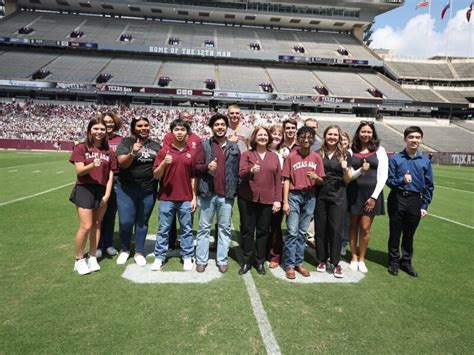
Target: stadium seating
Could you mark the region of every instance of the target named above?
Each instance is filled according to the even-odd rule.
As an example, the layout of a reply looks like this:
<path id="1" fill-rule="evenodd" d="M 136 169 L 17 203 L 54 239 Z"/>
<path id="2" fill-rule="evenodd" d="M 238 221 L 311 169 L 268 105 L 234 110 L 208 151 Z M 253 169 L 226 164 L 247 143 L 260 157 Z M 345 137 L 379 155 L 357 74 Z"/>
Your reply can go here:
<path id="1" fill-rule="evenodd" d="M 33 73 L 53 60 L 57 55 L 45 53 L 35 53 L 31 51 L 20 50 L 18 51 L 5 51 L 0 56 L 0 79 L 30 79 Z"/>
<path id="2" fill-rule="evenodd" d="M 390 69 L 391 69 L 398 78 L 430 79 L 456 79 L 446 61 L 401 61 L 389 60 L 385 59 L 385 65 Z"/>
<path id="3" fill-rule="evenodd" d="M 134 59 L 117 58 L 113 58 L 103 71 L 112 75 L 112 79 L 107 82 L 109 84 L 146 86 L 152 86 L 156 85 L 156 80 L 162 64 L 162 62 L 158 60 L 133 58 Z"/>

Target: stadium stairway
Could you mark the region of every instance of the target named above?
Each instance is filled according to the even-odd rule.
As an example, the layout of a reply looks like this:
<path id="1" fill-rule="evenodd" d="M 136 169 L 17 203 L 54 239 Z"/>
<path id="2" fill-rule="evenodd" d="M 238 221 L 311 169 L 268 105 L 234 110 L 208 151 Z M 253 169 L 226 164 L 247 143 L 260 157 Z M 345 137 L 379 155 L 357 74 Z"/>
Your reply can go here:
<path id="1" fill-rule="evenodd" d="M 451 62 L 448 59 L 447 64 L 447 65 L 451 72 L 454 78 L 459 80 L 460 79 L 461 79 Z"/>

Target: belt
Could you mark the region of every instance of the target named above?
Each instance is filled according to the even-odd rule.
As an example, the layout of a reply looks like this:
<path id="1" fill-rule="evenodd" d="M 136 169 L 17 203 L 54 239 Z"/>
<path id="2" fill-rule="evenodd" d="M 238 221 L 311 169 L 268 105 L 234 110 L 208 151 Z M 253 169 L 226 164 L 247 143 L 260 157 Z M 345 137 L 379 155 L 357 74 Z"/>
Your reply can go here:
<path id="1" fill-rule="evenodd" d="M 402 191 L 398 190 L 397 193 L 398 194 L 403 196 L 404 197 L 413 197 L 418 196 L 416 197 L 421 197 L 421 193 L 408 191 Z"/>

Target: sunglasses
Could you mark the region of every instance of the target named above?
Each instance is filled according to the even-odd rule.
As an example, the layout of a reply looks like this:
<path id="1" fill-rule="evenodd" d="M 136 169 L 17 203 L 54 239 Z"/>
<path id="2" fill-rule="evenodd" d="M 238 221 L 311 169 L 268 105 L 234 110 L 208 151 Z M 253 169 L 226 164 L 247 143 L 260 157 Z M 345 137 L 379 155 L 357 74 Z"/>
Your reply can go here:
<path id="1" fill-rule="evenodd" d="M 360 121 L 360 125 L 366 125 L 374 127 L 372 126 L 374 126 L 374 122 L 370 121 L 368 121 L 362 120 L 364 121 Z"/>

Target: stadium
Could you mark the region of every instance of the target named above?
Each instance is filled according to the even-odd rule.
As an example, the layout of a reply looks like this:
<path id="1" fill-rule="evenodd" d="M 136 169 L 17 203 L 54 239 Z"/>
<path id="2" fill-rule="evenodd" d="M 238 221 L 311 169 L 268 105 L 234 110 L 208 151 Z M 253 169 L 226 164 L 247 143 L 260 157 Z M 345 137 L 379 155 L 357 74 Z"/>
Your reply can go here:
<path id="1" fill-rule="evenodd" d="M 407 5 L 404 0 L 309 0 L 287 1 L 242 0 L 118 0 L 112 1 L 42 0 L 0 0 L 0 186 L 2 285 L 2 315 L 0 352 L 5 353 L 156 353 L 353 353 L 470 353 L 474 344 L 472 338 L 472 266 L 468 253 L 472 248 L 474 137 L 474 58 L 435 56 L 426 60 L 390 57 L 370 47 L 372 28 L 377 16 Z M 353 135 L 362 119 L 373 122 L 389 155 L 404 149 L 404 129 L 415 124 L 424 130 L 422 149 L 434 163 L 435 195 L 429 217 L 422 222 L 417 233 L 416 260 L 421 277 L 415 280 L 408 277 L 388 278 L 386 268 L 388 217 L 375 218 L 367 259 L 371 272 L 361 279 L 347 277 L 341 284 L 321 278 L 310 282 L 289 282 L 275 273 L 261 277 L 257 274 L 237 275 L 239 259 L 239 215 L 234 213 L 230 273 L 200 280 L 197 273 L 190 280 L 181 277 L 179 257 L 172 257 L 167 265 L 168 278 L 142 276 L 135 280 L 133 264 L 121 269 L 110 256 L 101 259 L 102 272 L 83 278 L 74 277 L 70 265 L 77 219 L 67 198 L 75 176 L 68 159 L 75 143 L 83 138 L 89 119 L 100 112 L 114 111 L 125 121 L 119 135 L 129 135 L 129 122 L 136 116 L 150 119 L 152 137 L 161 143 L 173 119 L 183 110 L 193 113 L 193 132 L 206 139 L 210 134 L 206 123 L 214 112 L 226 112 L 228 104 L 239 104 L 247 127 L 278 124 L 291 117 L 301 123 L 310 116 L 319 120 L 318 137 L 330 123 Z M 305 263 L 314 271 L 314 250 L 306 249 Z M 154 234 L 159 225 L 155 206 L 149 229 Z M 152 239 L 145 245 L 152 250 Z"/>

